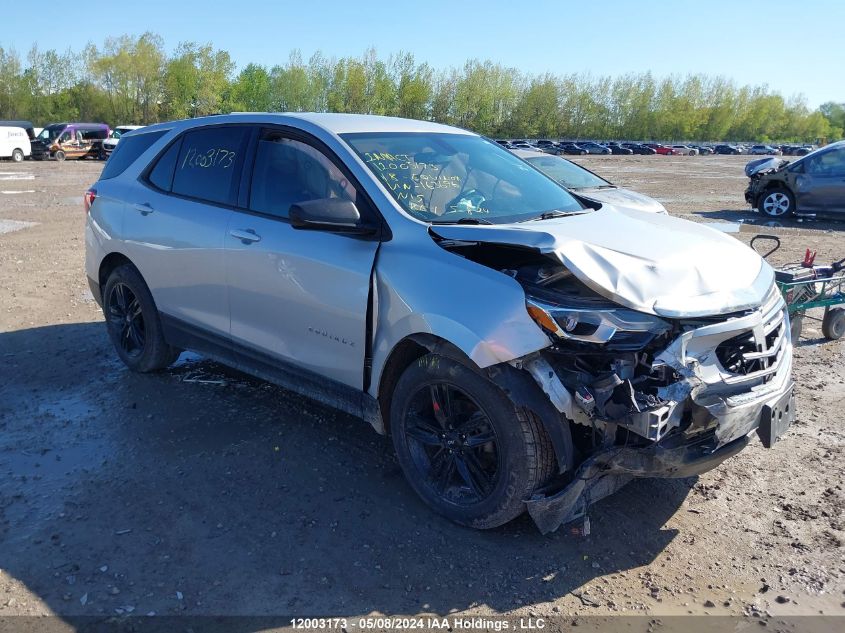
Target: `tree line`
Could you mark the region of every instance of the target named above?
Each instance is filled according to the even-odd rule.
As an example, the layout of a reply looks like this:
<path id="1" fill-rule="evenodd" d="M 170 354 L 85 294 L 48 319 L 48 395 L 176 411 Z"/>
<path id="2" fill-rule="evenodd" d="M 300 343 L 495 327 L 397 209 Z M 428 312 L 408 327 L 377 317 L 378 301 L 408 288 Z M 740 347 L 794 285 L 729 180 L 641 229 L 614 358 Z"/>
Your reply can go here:
<path id="1" fill-rule="evenodd" d="M 404 51 L 382 59 L 372 47 L 358 57 L 330 58 L 319 52 L 304 60 L 299 51 L 292 51 L 285 62 L 270 67 L 250 62 L 238 72 L 230 54 L 209 44 L 181 43 L 169 55 L 157 33 L 107 38 L 101 47 L 89 43 L 82 51 L 42 50 L 35 44 L 23 59 L 15 50 L 0 48 L 0 119 L 29 119 L 40 125 L 63 120 L 105 121 L 113 124 L 147 124 L 160 121 L 236 111 L 332 111 L 401 116 L 456 125 L 493 137 L 698 140 L 812 141 L 842 137 L 844 124 L 843 104 L 828 103 L 811 112 L 802 96 L 785 97 L 763 85 L 738 85 L 727 77 L 702 74 L 656 77 L 647 71 L 610 77 L 580 73 L 535 75 L 491 61 L 471 60 L 456 68 L 435 68 Z"/>

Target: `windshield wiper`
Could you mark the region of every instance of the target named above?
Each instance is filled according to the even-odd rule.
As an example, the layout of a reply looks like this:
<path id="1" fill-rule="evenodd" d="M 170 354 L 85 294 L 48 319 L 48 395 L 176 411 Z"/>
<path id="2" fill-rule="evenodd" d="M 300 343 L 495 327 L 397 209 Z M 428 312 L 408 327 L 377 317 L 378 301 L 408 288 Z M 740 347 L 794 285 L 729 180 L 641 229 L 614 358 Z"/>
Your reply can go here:
<path id="1" fill-rule="evenodd" d="M 461 224 L 482 225 L 480 224 L 489 225 L 494 224 L 488 220 L 481 218 L 467 217 L 463 217 L 454 221 L 433 221 L 432 224 Z"/>
<path id="2" fill-rule="evenodd" d="M 530 219 L 525 221 L 534 221 L 547 220 L 556 218 L 565 217 L 582 214 L 588 212 L 584 210 L 580 210 L 578 211 L 553 211 L 545 212 L 536 217 Z"/>

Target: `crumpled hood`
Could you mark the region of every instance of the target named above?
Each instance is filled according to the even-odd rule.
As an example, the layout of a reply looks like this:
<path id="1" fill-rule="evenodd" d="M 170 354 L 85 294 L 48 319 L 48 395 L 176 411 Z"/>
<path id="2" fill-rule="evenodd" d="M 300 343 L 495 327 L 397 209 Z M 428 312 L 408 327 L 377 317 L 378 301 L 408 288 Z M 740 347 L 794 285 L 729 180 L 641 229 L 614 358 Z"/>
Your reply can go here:
<path id="1" fill-rule="evenodd" d="M 574 190 L 577 194 L 604 204 L 608 204 L 621 209 L 629 209 L 640 211 L 666 214 L 666 209 L 661 203 L 654 199 L 631 190 L 616 187 L 614 188 L 582 188 Z"/>
<path id="2" fill-rule="evenodd" d="M 781 170 L 789 164 L 789 160 L 784 160 L 778 157 L 773 156 L 751 161 L 745 165 L 745 170 L 746 177 L 751 177 Z"/>
<path id="3" fill-rule="evenodd" d="M 554 255 L 584 283 L 603 296 L 632 309 L 671 318 L 717 315 L 760 306 L 775 280 L 773 270 L 757 253 L 732 237 L 703 225 L 661 214 L 647 214 L 605 206 L 597 211 L 569 217 L 500 225 L 431 225 L 431 232 L 445 239 L 524 246 Z"/>

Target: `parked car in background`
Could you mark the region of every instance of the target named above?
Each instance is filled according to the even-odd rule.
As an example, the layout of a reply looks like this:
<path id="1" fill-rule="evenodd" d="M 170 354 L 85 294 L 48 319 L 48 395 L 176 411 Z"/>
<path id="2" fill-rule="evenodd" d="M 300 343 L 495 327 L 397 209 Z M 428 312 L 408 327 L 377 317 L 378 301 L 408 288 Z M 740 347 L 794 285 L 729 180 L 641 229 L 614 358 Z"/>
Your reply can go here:
<path id="1" fill-rule="evenodd" d="M 682 155 L 693 156 L 699 154 L 699 150 L 691 146 L 683 145 L 672 145 L 671 147 L 677 155 Z"/>
<path id="2" fill-rule="evenodd" d="M 634 154 L 641 155 L 652 155 L 657 154 L 655 150 L 642 144 L 636 143 L 627 142 L 620 145 L 624 148 L 630 149 Z"/>
<path id="3" fill-rule="evenodd" d="M 655 143 L 647 143 L 646 146 L 654 150 L 657 154 L 664 155 L 674 155 L 676 152 L 670 147 L 661 144 Z"/>
<path id="4" fill-rule="evenodd" d="M 20 162 L 31 155 L 31 142 L 29 136 L 24 128 L 20 127 L 4 126 L 0 126 L 0 158 L 8 158 L 16 162 Z"/>
<path id="5" fill-rule="evenodd" d="M 736 147 L 732 145 L 722 144 L 714 146 L 714 153 L 722 155 L 738 155 L 742 152 Z"/>
<path id="6" fill-rule="evenodd" d="M 611 154 L 611 150 L 606 147 L 595 142 L 589 141 L 583 142 L 578 142 L 578 146 L 585 150 L 588 154 L 607 155 Z"/>
<path id="7" fill-rule="evenodd" d="M 512 140 L 511 143 L 512 147 L 526 149 L 537 149 L 527 141 L 523 140 Z"/>
<path id="8" fill-rule="evenodd" d="M 743 451 L 755 430 L 767 448 L 786 432 L 794 417 L 791 338 L 787 311 L 769 264 L 740 241 L 705 225 L 655 213 L 645 214 L 582 200 L 503 148 L 468 131 L 429 122 L 363 115 L 298 113 L 221 115 L 155 125 L 124 135 L 94 186 L 86 192 L 85 268 L 92 294 L 103 309 L 105 330 L 122 362 L 135 373 L 165 369 L 187 348 L 364 419 L 391 439 L 409 486 L 435 511 L 462 525 L 493 529 L 528 511 L 543 533 L 583 515 L 586 506 L 624 486 L 632 477 L 692 477 Z"/>
<path id="9" fill-rule="evenodd" d="M 774 157 L 750 162 L 746 167 L 746 174 L 751 179 L 745 193 L 745 200 L 765 215 L 777 218 L 795 214 L 828 215 L 842 217 L 845 212 L 845 140 L 814 151 L 793 162 Z"/>
<path id="10" fill-rule="evenodd" d="M 782 153 L 781 150 L 768 145 L 754 145 L 749 148 L 748 154 L 753 155 L 778 155 Z"/>
<path id="11" fill-rule="evenodd" d="M 606 147 L 611 150 L 612 155 L 630 155 L 634 153 L 631 149 L 624 147 L 617 143 L 613 142 L 606 144 Z"/>
<path id="12" fill-rule="evenodd" d="M 704 145 L 695 145 L 691 146 L 698 150 L 700 155 L 712 155 L 714 152 L 713 147 Z"/>
<path id="13" fill-rule="evenodd" d="M 559 146 L 563 153 L 567 155 L 584 155 L 588 153 L 586 149 L 582 148 L 581 146 L 571 142 L 563 142 L 559 144 Z M 522 149 L 532 149 L 530 148 L 519 148 Z"/>
<path id="14" fill-rule="evenodd" d="M 102 145 L 104 154 L 108 158 L 117 145 L 122 135 L 133 130 L 139 129 L 144 126 L 134 125 L 121 125 L 112 130 L 108 138 L 103 141 Z"/>
<path id="15" fill-rule="evenodd" d="M 631 190 L 618 187 L 591 171 L 560 156 L 549 156 L 541 152 L 521 150 L 514 150 L 513 153 L 568 189 L 583 197 L 605 204 L 609 204 L 615 207 L 652 213 L 667 214 L 665 207 L 657 200 Z"/>
<path id="16" fill-rule="evenodd" d="M 31 121 L 23 120 L 0 120 L 0 127 L 9 127 L 20 128 L 24 130 L 31 141 L 35 139 L 37 134 L 36 129 Z"/>
<path id="17" fill-rule="evenodd" d="M 33 158 L 37 160 L 51 158 L 61 161 L 69 158 L 74 159 L 83 159 L 88 157 L 104 159 L 103 141 L 109 137 L 110 130 L 108 125 L 100 123 L 60 123 L 50 125 L 45 128 L 32 144 Z"/>

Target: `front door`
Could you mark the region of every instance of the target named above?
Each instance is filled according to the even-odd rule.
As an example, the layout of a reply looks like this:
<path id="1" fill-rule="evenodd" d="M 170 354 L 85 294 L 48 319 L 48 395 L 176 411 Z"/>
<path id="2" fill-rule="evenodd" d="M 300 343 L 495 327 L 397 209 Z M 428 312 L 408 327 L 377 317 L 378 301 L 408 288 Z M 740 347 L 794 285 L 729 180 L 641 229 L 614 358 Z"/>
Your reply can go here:
<path id="1" fill-rule="evenodd" d="M 845 147 L 820 152 L 802 161 L 804 168 L 802 173 L 796 175 L 796 188 L 797 208 L 802 211 L 807 211 L 821 213 L 845 213 Z"/>
<path id="2" fill-rule="evenodd" d="M 226 259 L 232 339 L 236 349 L 245 348 L 273 362 L 316 374 L 357 389 L 362 389 L 367 337 L 367 311 L 370 289 L 370 279 L 378 241 L 328 232 L 294 229 L 287 218 L 291 204 L 311 200 L 344 198 L 355 202 L 363 216 L 366 210 L 356 187 L 332 159 L 310 143 L 290 136 L 284 131 L 264 129 L 258 137 L 246 210 L 232 213 L 226 237 Z"/>

